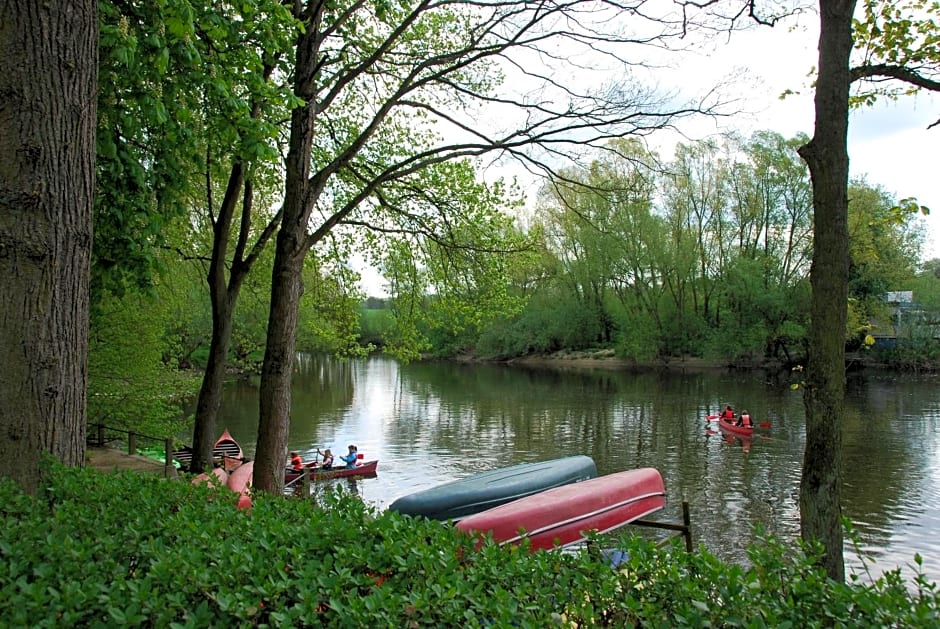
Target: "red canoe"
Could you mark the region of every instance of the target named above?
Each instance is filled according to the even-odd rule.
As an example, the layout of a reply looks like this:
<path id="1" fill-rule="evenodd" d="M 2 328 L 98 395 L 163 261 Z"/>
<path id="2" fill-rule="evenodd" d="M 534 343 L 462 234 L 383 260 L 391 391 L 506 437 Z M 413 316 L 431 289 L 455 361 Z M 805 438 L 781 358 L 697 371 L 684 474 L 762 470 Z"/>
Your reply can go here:
<path id="1" fill-rule="evenodd" d="M 524 538 L 531 541 L 531 550 L 545 549 L 572 544 L 584 540 L 588 532 L 604 533 L 623 526 L 661 509 L 665 506 L 665 492 L 664 483 L 659 471 L 652 467 L 621 472 L 547 490 L 467 517 L 456 523 L 456 527 L 465 532 L 479 535 L 492 534 L 494 540 L 501 544 L 520 543 Z"/>
<path id="2" fill-rule="evenodd" d="M 201 473 L 192 480 L 192 484 L 196 485 L 205 483 L 214 486 L 227 486 L 227 483 L 229 475 L 225 470 L 219 467 L 220 468 L 215 468 L 208 473 Z"/>
<path id="3" fill-rule="evenodd" d="M 242 463 L 243 457 L 243 452 L 239 443 L 234 439 L 226 428 L 214 444 L 213 449 L 213 456 L 221 465 L 225 470 L 230 472 L 236 468 Z M 180 462 L 184 469 L 189 469 L 192 461 L 192 448 L 188 446 L 183 446 L 182 448 L 173 452 L 173 458 Z"/>
<path id="4" fill-rule="evenodd" d="M 377 476 L 377 470 L 378 460 L 373 460 L 359 463 L 353 468 L 348 468 L 344 466 L 338 466 L 327 469 L 323 469 L 312 463 L 305 464 L 305 468 L 310 471 L 311 480 L 329 479 L 341 477 L 368 476 Z M 298 470 L 288 469 L 285 472 L 285 484 L 289 484 L 298 481 L 302 474 Z"/>
<path id="5" fill-rule="evenodd" d="M 721 419 L 718 423 L 719 428 L 724 432 L 744 437 L 752 437 L 754 432 L 754 427 L 735 426 L 735 421 L 730 421 Z"/>
<path id="6" fill-rule="evenodd" d="M 229 475 L 227 482 L 227 487 L 233 491 L 240 494 L 246 494 L 252 485 L 253 477 L 253 461 L 249 461 L 242 464 Z"/>

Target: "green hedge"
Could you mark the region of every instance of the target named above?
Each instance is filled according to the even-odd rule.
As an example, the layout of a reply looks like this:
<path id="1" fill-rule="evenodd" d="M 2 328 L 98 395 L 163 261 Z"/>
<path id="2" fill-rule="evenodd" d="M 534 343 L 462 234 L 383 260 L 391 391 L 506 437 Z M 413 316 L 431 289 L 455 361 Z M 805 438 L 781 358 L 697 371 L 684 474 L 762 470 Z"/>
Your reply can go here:
<path id="1" fill-rule="evenodd" d="M 344 491 L 327 492 L 319 502 L 257 495 L 251 513 L 236 511 L 234 493 L 143 475 L 102 473 L 52 467 L 40 496 L 28 498 L 7 480 L 0 481 L 0 626 L 61 627 L 359 626 L 384 627 L 626 627 L 721 627 L 940 626 L 936 588 L 922 578 L 907 584 L 894 572 L 871 586 L 834 584 L 810 567 L 813 558 L 772 541 L 751 549 L 751 569 L 725 564 L 703 550 L 689 555 L 677 548 L 658 550 L 645 541 L 623 537 L 618 543 L 631 554 L 628 563 L 615 571 L 595 553 L 528 552 L 487 545 L 476 551 L 472 542 L 444 524 L 375 511 Z"/>

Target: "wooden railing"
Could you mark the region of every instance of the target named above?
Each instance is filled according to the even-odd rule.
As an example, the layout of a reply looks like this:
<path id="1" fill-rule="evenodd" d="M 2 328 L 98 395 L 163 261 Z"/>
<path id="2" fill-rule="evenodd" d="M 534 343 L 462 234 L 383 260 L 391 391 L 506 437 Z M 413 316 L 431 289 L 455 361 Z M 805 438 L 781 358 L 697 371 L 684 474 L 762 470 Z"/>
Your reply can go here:
<path id="1" fill-rule="evenodd" d="M 137 455 L 139 442 L 151 442 L 158 445 L 162 444 L 165 451 L 164 476 L 170 476 L 174 467 L 173 458 L 173 449 L 174 439 L 155 437 L 120 428 L 110 427 L 100 423 L 93 423 L 88 425 L 87 444 L 101 447 L 110 446 L 114 441 L 123 442 L 126 434 L 126 449 L 128 454 Z"/>
<path id="2" fill-rule="evenodd" d="M 675 538 L 680 536 L 684 537 L 687 552 L 691 553 L 693 549 L 692 543 L 689 504 L 687 501 L 682 501 L 682 524 L 647 520 L 636 520 L 630 523 L 632 525 L 671 530 L 677 532 L 658 543 L 660 547 L 667 545 Z"/>

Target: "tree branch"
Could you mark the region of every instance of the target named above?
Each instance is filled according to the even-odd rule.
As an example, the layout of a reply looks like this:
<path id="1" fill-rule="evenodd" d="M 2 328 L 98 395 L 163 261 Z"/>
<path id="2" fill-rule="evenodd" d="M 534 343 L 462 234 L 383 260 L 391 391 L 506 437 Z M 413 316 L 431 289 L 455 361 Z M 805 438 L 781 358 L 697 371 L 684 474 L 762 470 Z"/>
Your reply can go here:
<path id="1" fill-rule="evenodd" d="M 874 64 L 854 67 L 850 71 L 850 78 L 852 82 L 859 80 L 872 79 L 880 77 L 894 79 L 931 91 L 940 92 L 940 82 L 931 79 L 907 67 L 885 64 Z"/>

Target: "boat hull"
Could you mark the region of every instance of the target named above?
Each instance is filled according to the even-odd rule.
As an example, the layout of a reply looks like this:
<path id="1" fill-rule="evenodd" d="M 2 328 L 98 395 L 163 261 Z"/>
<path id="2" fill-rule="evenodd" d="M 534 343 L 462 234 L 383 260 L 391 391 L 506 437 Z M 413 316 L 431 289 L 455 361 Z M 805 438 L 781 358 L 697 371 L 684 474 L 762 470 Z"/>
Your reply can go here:
<path id="1" fill-rule="evenodd" d="M 252 485 L 253 479 L 253 461 L 249 461 L 244 463 L 234 470 L 229 476 L 227 482 L 227 487 L 233 491 L 240 494 L 246 494 Z"/>
<path id="2" fill-rule="evenodd" d="M 226 471 L 231 472 L 241 464 L 243 459 L 243 452 L 239 443 L 234 439 L 226 428 L 214 444 L 212 455 Z M 184 446 L 178 450 L 175 450 L 172 454 L 173 458 L 179 462 L 183 469 L 189 470 L 191 466 L 193 454 L 193 449 L 189 446 Z"/>
<path id="3" fill-rule="evenodd" d="M 718 425 L 719 429 L 725 433 L 745 437 L 752 437 L 754 433 L 754 427 L 749 427 L 737 426 L 732 422 L 723 420 L 719 420 Z"/>
<path id="4" fill-rule="evenodd" d="M 338 467 L 331 468 L 327 470 L 311 466 L 307 466 L 312 480 L 329 479 L 343 477 L 352 477 L 377 476 L 377 471 L 378 459 L 361 463 L 354 468 Z M 303 473 L 292 469 L 285 472 L 285 483 L 288 484 L 297 481 Z"/>
<path id="5" fill-rule="evenodd" d="M 517 544 L 529 539 L 531 551 L 564 546 L 583 541 L 590 532 L 603 533 L 616 529 L 662 509 L 665 505 L 665 488 L 661 474 L 653 467 L 621 472 L 547 490 L 462 519 L 456 525 L 458 529 L 481 539 L 490 534 L 498 544 Z"/>
<path id="6" fill-rule="evenodd" d="M 597 476 L 596 466 L 590 457 L 580 455 L 540 462 L 522 464 L 483 472 L 466 478 L 436 486 L 426 490 L 400 497 L 391 504 L 389 509 L 412 516 L 421 516 L 441 521 L 456 520 L 550 489 L 588 480 Z"/>

